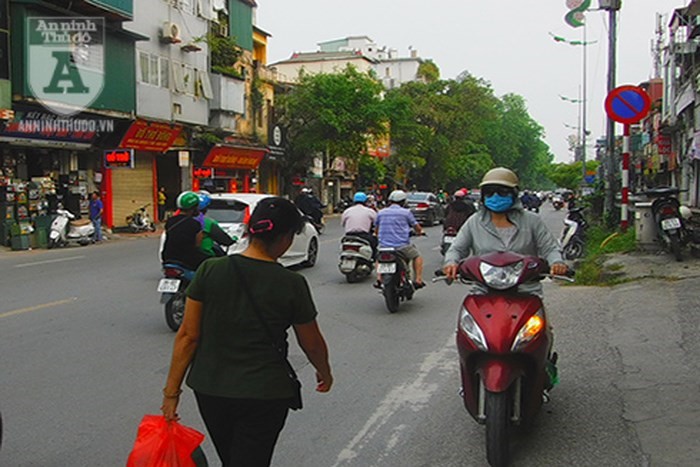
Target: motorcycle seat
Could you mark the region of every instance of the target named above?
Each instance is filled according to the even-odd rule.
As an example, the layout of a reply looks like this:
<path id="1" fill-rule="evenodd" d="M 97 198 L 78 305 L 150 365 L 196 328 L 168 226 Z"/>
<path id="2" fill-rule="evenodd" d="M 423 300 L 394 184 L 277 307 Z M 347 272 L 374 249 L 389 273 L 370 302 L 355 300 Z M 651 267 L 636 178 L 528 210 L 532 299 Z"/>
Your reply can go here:
<path id="1" fill-rule="evenodd" d="M 351 242 L 356 242 L 361 243 L 366 245 L 370 245 L 369 241 L 361 237 L 356 236 L 351 233 L 350 233 L 346 235 L 341 239 L 341 243 L 348 242 L 353 241 Z"/>
<path id="2" fill-rule="evenodd" d="M 84 226 L 92 224 L 90 223 L 92 222 L 88 219 L 80 219 L 78 220 L 74 220 L 70 221 L 70 225 L 77 227 L 81 227 Z"/>

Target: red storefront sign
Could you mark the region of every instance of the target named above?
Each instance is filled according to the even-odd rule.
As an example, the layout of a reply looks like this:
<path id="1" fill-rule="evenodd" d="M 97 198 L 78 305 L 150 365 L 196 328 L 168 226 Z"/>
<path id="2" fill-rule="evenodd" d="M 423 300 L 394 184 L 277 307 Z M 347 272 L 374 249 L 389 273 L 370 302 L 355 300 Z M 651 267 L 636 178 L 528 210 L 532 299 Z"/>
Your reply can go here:
<path id="1" fill-rule="evenodd" d="M 671 138 L 665 135 L 658 135 L 656 141 L 658 148 L 659 154 L 667 156 L 671 154 L 672 149 L 672 145 Z"/>
<path id="2" fill-rule="evenodd" d="M 243 147 L 217 145 L 212 148 L 208 154 L 202 166 L 206 167 L 226 169 L 237 169 L 252 170 L 257 169 L 267 151 L 263 149 Z"/>
<path id="3" fill-rule="evenodd" d="M 108 150 L 104 151 L 104 164 L 105 168 L 133 168 L 134 164 L 133 149 L 117 149 L 115 150 Z"/>
<path id="4" fill-rule="evenodd" d="M 138 120 L 131 124 L 120 144 L 120 148 L 127 148 L 146 151 L 163 152 L 167 151 L 171 146 L 182 130 L 182 126 Z"/>

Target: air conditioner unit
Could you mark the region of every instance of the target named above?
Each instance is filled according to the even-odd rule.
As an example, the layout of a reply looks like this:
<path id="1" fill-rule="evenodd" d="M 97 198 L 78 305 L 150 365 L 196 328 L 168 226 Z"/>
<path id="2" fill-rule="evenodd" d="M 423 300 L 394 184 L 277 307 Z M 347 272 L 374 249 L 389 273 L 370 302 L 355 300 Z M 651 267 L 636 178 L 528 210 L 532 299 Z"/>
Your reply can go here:
<path id="1" fill-rule="evenodd" d="M 162 37 L 162 41 L 168 43 L 173 44 L 181 42 L 180 31 L 180 26 L 176 23 L 168 21 L 163 22 Z"/>

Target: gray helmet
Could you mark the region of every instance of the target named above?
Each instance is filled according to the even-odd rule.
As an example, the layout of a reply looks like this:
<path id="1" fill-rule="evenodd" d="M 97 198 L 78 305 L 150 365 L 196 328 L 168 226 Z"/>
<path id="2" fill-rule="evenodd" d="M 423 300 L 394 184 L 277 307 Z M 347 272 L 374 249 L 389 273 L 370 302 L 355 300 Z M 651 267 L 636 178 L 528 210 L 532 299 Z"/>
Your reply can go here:
<path id="1" fill-rule="evenodd" d="M 400 203 L 406 200 L 407 198 L 407 193 L 402 190 L 393 190 L 389 196 L 389 201 L 391 202 Z"/>

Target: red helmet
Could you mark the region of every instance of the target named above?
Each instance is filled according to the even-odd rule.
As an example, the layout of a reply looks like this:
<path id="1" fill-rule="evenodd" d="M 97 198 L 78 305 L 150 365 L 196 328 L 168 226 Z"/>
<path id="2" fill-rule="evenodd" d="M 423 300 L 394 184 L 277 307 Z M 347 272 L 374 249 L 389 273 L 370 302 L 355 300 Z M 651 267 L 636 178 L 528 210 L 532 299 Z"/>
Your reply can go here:
<path id="1" fill-rule="evenodd" d="M 462 189 L 464 188 L 457 190 L 453 195 L 454 198 L 462 198 L 466 196 L 467 194 L 467 193 L 466 189 Z"/>

